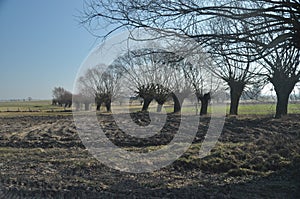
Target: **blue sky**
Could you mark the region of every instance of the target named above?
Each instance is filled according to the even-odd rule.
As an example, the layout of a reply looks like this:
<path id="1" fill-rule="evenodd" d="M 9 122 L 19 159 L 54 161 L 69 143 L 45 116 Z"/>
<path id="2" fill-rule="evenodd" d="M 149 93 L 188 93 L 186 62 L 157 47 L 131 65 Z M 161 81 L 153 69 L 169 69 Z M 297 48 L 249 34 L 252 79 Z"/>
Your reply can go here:
<path id="1" fill-rule="evenodd" d="M 89 53 L 101 40 L 94 37 L 79 24 L 78 17 L 83 9 L 84 0 L 29 0 L 25 1 L 15 0 L 0 0 L 0 72 L 0 100 L 5 99 L 21 99 L 29 97 L 36 99 L 51 99 L 52 95 L 52 89 L 56 86 L 61 86 L 71 91 L 72 90 L 77 71 L 82 63 Z"/>

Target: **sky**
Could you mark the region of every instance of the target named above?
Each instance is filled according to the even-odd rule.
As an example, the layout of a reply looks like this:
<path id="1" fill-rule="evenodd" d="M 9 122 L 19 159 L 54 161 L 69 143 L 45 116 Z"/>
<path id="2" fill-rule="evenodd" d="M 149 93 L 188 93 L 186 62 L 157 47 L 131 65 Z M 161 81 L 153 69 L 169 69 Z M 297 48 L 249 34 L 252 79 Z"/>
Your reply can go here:
<path id="1" fill-rule="evenodd" d="M 15 0 L 0 0 L 0 96 L 0 100 L 17 99 L 22 99 L 30 97 L 34 99 L 52 99 L 52 88 L 61 86 L 70 91 L 72 91 L 77 72 L 81 64 L 91 51 L 101 40 L 92 35 L 83 27 L 79 23 L 80 17 L 83 10 L 84 0 L 29 0 L 25 1 Z"/>

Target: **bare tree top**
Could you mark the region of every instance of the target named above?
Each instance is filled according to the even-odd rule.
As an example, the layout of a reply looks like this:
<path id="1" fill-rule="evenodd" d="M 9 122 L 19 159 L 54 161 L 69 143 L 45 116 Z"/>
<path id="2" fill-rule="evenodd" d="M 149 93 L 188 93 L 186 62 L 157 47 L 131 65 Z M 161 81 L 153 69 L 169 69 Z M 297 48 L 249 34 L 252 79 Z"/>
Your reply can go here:
<path id="1" fill-rule="evenodd" d="M 88 25 L 91 31 L 100 28 L 99 26 L 106 27 L 109 31 L 106 36 L 120 29 L 125 28 L 131 29 L 138 28 L 148 28 L 162 32 L 167 35 L 187 36 L 204 43 L 217 38 L 225 39 L 234 42 L 246 42 L 261 46 L 265 49 L 274 47 L 282 44 L 289 40 L 289 44 L 300 48 L 300 24 L 299 20 L 300 14 L 300 4 L 299 0 L 215 0 L 205 0 L 201 1 L 191 0 L 182 0 L 178 1 L 166 0 L 145 1 L 137 0 L 124 1 L 116 0 L 90 0 L 87 4 L 84 15 L 83 23 Z M 247 23 L 247 29 L 243 26 L 238 26 L 235 32 L 223 34 L 216 34 L 206 27 L 206 22 L 220 17 L 232 20 L 232 23 Z M 258 40 L 253 36 L 258 36 L 268 33 L 266 31 L 271 31 L 278 34 L 273 41 L 267 43 Z M 107 23 L 102 23 L 104 19 Z"/>

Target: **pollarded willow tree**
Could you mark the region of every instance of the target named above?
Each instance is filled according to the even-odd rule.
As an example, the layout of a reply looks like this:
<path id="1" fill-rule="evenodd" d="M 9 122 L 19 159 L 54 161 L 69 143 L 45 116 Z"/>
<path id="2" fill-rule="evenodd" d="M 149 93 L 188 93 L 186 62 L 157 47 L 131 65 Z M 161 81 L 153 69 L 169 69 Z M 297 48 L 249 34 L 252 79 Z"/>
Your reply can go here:
<path id="1" fill-rule="evenodd" d="M 100 110 L 102 104 L 104 104 L 106 108 L 106 109 L 109 113 L 111 110 L 111 104 L 112 100 L 116 98 L 120 93 L 120 82 L 121 74 L 116 71 L 111 67 L 108 67 L 107 69 L 103 66 L 96 66 L 88 69 L 83 76 L 82 76 L 78 79 L 78 83 L 81 88 L 79 89 L 84 92 L 87 93 L 85 97 L 94 97 L 97 108 L 95 109 Z"/>
<path id="2" fill-rule="evenodd" d="M 269 81 L 273 86 L 276 93 L 277 100 L 275 117 L 279 118 L 284 115 L 287 115 L 289 97 L 295 86 L 300 80 L 300 48 L 296 44 L 292 45 L 291 41 L 287 39 L 288 40 L 281 41 L 280 44 L 273 48 L 265 50 L 265 56 L 262 56 L 258 62 L 263 66 L 264 72 L 259 73 L 260 75 L 264 75 Z M 266 27 L 266 34 L 262 35 L 256 35 L 254 38 L 262 43 L 271 43 L 277 40 L 283 35 L 288 35 L 288 31 L 285 29 L 285 25 L 282 24 L 277 27 L 282 29 L 280 30 L 274 31 L 275 27 L 270 26 Z M 265 17 L 260 20 L 266 24 L 270 23 Z M 260 49 L 257 49 L 257 52 L 260 52 Z"/>
<path id="3" fill-rule="evenodd" d="M 223 80 L 228 85 L 230 92 L 230 104 L 229 115 L 238 115 L 238 108 L 240 99 L 247 86 L 253 85 L 257 85 L 262 82 L 256 81 L 258 80 L 257 76 L 254 72 L 261 70 L 254 65 L 250 60 L 239 61 L 235 59 L 231 59 L 232 57 L 222 53 L 222 48 L 220 46 L 218 54 L 213 55 L 214 65 L 209 68 L 215 75 Z"/>
<path id="4" fill-rule="evenodd" d="M 139 97 L 143 99 L 143 104 L 142 111 L 147 111 L 150 104 L 154 99 L 161 107 L 167 99 L 169 94 L 169 90 L 163 85 L 168 84 L 169 78 L 165 71 L 165 68 L 161 66 L 165 61 L 163 56 L 161 52 L 154 50 L 150 48 L 145 49 L 141 49 L 129 51 L 123 55 L 119 56 L 112 64 L 111 66 L 121 74 L 123 78 L 123 84 L 130 90 L 127 92 L 135 93 Z"/>
<path id="5" fill-rule="evenodd" d="M 216 43 L 212 42 L 208 47 L 212 62 L 215 63 L 208 67 L 214 74 L 224 81 L 228 85 L 230 92 L 230 104 L 229 115 L 238 115 L 238 110 L 239 102 L 243 92 L 249 87 L 256 86 L 254 87 L 261 88 L 265 82 L 262 75 L 257 75 L 262 71 L 262 67 L 255 63 L 253 60 L 255 60 L 255 55 L 256 51 L 254 49 L 253 44 L 240 41 L 241 42 L 232 42 L 225 40 L 220 40 Z M 210 30 L 219 35 L 224 35 L 240 31 L 238 30 L 242 28 L 247 30 L 247 24 L 243 22 L 239 23 L 235 20 L 231 20 L 223 17 L 218 17 L 218 20 L 212 20 L 210 23 Z"/>
<path id="6" fill-rule="evenodd" d="M 143 98 L 143 104 L 142 111 L 147 111 L 150 104 L 154 99 L 158 104 L 157 112 L 160 112 L 163 105 L 169 98 L 172 98 L 174 102 L 174 112 L 179 112 L 181 109 L 181 105 L 185 97 L 187 97 L 190 92 L 190 88 L 184 75 L 180 71 L 178 66 L 182 64 L 183 58 L 181 58 L 174 53 L 157 48 L 146 48 L 142 49 L 132 50 L 119 57 L 112 63 L 112 67 L 116 68 L 122 75 L 124 80 L 124 84 L 128 87 L 131 92 L 136 93 L 138 97 Z"/>
<path id="7" fill-rule="evenodd" d="M 146 1 L 134 0 L 127 1 L 113 0 L 90 0 L 84 12 L 84 23 L 89 25 L 89 29 L 98 28 L 102 24 L 105 28 L 110 27 L 110 31 L 106 35 L 123 28 L 133 29 L 140 28 L 146 28 L 157 31 L 166 36 L 176 36 L 184 38 L 191 38 L 200 43 L 208 46 L 212 44 L 217 45 L 226 42 L 232 44 L 246 44 L 246 47 L 250 46 L 257 50 L 254 60 L 265 57 L 278 49 L 292 46 L 296 49 L 300 49 L 300 0 L 205 0 L 201 1 L 191 0 L 183 0 L 179 1 L 167 0 Z M 217 33 L 206 24 L 221 18 L 225 18 L 232 21 L 237 24 L 236 29 L 232 32 Z M 260 38 L 270 33 L 275 37 L 271 40 L 261 40 Z M 277 103 L 277 109 L 284 109 L 284 103 Z M 232 53 L 232 48 L 227 48 L 224 54 L 229 55 Z M 245 51 L 240 51 L 237 55 L 244 56 Z M 231 45 L 235 50 L 235 45 Z"/>
<path id="8" fill-rule="evenodd" d="M 264 67 L 266 71 L 265 75 L 273 86 L 276 93 L 277 98 L 276 113 L 274 117 L 279 118 L 284 115 L 287 115 L 288 111 L 288 103 L 290 95 L 295 87 L 295 86 L 300 80 L 300 53 L 298 49 L 294 47 L 289 48 L 285 47 L 276 49 L 262 60 L 260 62 Z"/>

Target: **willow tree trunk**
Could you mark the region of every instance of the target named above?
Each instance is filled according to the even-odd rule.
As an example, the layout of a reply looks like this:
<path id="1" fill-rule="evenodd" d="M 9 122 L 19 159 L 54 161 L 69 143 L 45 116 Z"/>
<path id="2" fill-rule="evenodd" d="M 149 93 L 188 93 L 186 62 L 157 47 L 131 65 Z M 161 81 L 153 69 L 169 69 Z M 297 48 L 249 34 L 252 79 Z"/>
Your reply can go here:
<path id="1" fill-rule="evenodd" d="M 169 95 L 169 94 L 161 94 L 163 95 L 159 95 L 155 97 L 155 99 L 158 105 L 157 106 L 157 112 L 161 112 L 163 105 L 167 100 Z"/>
<path id="2" fill-rule="evenodd" d="M 282 116 L 287 115 L 288 111 L 288 105 L 289 95 L 291 94 L 287 94 L 285 91 L 284 93 L 282 92 L 277 93 L 276 91 L 277 98 L 276 109 L 275 118 L 281 118 Z"/>
<path id="3" fill-rule="evenodd" d="M 290 94 L 294 88 L 297 81 L 295 78 L 283 78 L 277 77 L 280 75 L 275 76 L 274 74 L 274 77 L 270 80 L 274 87 L 274 89 L 276 93 L 277 98 L 276 111 L 275 118 L 280 118 L 288 113 L 288 103 Z"/>
<path id="4" fill-rule="evenodd" d="M 107 100 L 105 103 L 106 108 L 107 112 L 111 112 L 111 100 Z"/>
<path id="5" fill-rule="evenodd" d="M 207 112 L 208 108 L 209 100 L 211 99 L 210 94 L 211 93 L 207 93 L 202 96 L 204 97 L 200 97 L 201 104 L 200 115 L 207 115 L 208 111 Z"/>
<path id="6" fill-rule="evenodd" d="M 172 97 L 174 102 L 174 113 L 182 112 L 181 111 L 182 105 L 185 97 L 184 96 L 180 94 L 176 94 L 172 93 Z"/>
<path id="7" fill-rule="evenodd" d="M 142 111 L 147 111 L 149 107 L 149 106 L 153 99 L 151 98 L 144 98 L 143 104 Z"/>
<path id="8" fill-rule="evenodd" d="M 241 81 L 235 81 L 231 80 L 233 81 L 228 82 L 228 84 L 230 88 L 230 109 L 229 114 L 232 115 L 238 115 L 238 109 L 240 98 L 245 87 L 245 83 Z"/>
<path id="9" fill-rule="evenodd" d="M 98 111 L 100 111 L 101 105 L 102 104 L 97 104 L 96 109 Z"/>

